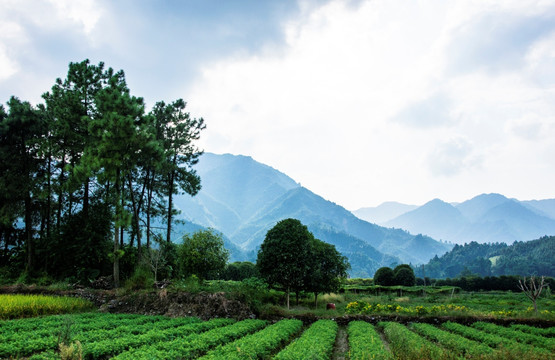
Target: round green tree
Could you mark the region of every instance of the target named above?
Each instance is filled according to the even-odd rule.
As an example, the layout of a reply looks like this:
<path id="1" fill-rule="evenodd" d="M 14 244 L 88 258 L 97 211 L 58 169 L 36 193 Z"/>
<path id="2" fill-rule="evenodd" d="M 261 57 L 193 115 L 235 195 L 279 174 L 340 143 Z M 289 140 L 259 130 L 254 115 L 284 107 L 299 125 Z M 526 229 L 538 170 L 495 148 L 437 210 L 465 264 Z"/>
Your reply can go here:
<path id="1" fill-rule="evenodd" d="M 261 277 L 271 286 L 280 287 L 286 292 L 287 302 L 288 309 L 291 290 L 303 288 L 305 275 L 310 269 L 309 258 L 311 251 L 311 247 L 314 237 L 300 221 L 295 219 L 286 219 L 279 222 L 271 229 L 267 233 L 258 253 L 257 264 Z"/>
<path id="2" fill-rule="evenodd" d="M 394 273 L 392 269 L 388 267 L 380 267 L 376 272 L 374 276 L 374 284 L 377 285 L 390 286 L 394 285 Z"/>
<path id="3" fill-rule="evenodd" d="M 224 242 L 221 234 L 211 229 L 198 231 L 191 235 L 188 234 L 183 237 L 183 242 L 179 247 L 178 252 L 179 256 L 178 260 L 182 271 L 185 276 L 195 275 L 201 279 L 210 279 L 217 278 L 221 272 L 225 269 L 229 256 L 229 251 L 224 248 Z"/>
<path id="4" fill-rule="evenodd" d="M 394 281 L 395 285 L 410 286 L 414 286 L 416 282 L 414 271 L 410 268 L 404 267 L 402 267 L 395 271 L 394 269 Z"/>

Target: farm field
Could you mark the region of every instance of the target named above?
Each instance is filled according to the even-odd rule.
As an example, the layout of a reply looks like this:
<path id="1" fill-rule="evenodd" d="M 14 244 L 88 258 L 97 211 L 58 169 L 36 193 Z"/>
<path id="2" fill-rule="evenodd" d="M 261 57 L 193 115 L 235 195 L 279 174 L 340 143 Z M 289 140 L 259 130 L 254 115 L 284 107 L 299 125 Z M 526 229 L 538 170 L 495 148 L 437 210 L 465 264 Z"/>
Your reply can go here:
<path id="1" fill-rule="evenodd" d="M 447 359 L 555 359 L 555 328 L 542 328 L 523 325 L 502 326 L 481 322 L 466 325 L 450 322 L 439 324 L 381 322 L 374 325 L 363 321 L 351 321 L 347 324 L 325 319 L 308 324 L 296 319 L 285 319 L 272 322 L 254 319 L 239 321 L 228 319 L 215 319 L 204 321 L 193 317 L 179 318 L 127 314 L 82 313 L 71 315 L 57 315 L 0 321 L 0 359 L 22 358 L 31 359 L 53 359 L 72 358 L 95 359 L 265 359 Z M 342 326 L 345 330 L 347 346 L 337 351 L 338 335 Z"/>

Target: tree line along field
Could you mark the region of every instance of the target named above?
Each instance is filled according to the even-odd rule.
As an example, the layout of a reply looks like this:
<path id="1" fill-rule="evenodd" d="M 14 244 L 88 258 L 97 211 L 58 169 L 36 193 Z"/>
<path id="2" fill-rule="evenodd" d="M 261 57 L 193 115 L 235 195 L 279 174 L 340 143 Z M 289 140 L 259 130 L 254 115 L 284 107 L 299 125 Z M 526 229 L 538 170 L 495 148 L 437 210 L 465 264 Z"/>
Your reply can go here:
<path id="1" fill-rule="evenodd" d="M 482 322 L 465 325 L 447 321 L 441 324 L 381 322 L 375 324 L 354 320 L 340 326 L 335 320 L 322 319 L 306 324 L 296 319 L 284 319 L 273 322 L 257 319 L 237 320 L 220 318 L 204 321 L 194 317 L 176 318 L 130 314 L 82 313 L 74 315 L 59 315 L 0 321 L 0 358 L 57 359 L 75 358 L 92 359 L 236 359 L 330 359 L 334 358 L 357 359 L 555 359 L 555 327 L 543 328 L 524 325 L 503 326 Z M 336 346 L 341 336 L 346 336 L 345 346 Z"/>

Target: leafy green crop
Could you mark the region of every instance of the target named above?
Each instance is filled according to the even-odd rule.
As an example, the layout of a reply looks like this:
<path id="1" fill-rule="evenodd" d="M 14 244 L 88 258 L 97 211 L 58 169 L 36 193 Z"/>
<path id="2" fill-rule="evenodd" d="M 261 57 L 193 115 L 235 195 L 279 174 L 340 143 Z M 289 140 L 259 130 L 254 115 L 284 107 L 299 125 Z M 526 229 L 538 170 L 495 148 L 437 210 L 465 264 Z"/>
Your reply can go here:
<path id="1" fill-rule="evenodd" d="M 348 336 L 350 349 L 349 354 L 351 360 L 378 359 L 388 360 L 393 358 L 392 353 L 385 349 L 384 345 L 379 335 L 372 324 L 362 321 L 350 321 L 348 328 Z"/>
<path id="2" fill-rule="evenodd" d="M 118 360 L 147 359 L 193 359 L 197 358 L 215 346 L 224 344 L 263 328 L 267 322 L 260 320 L 245 320 L 230 325 L 215 329 L 202 333 L 192 334 L 183 338 L 179 338 L 166 342 L 161 342 L 157 344 L 150 344 L 123 353 L 113 358 Z"/>
<path id="3" fill-rule="evenodd" d="M 285 360 L 305 359 L 324 360 L 330 359 L 332 354 L 338 327 L 336 322 L 331 320 L 318 320 L 307 329 L 299 338 L 294 341 L 278 354 L 274 359 Z"/>
<path id="4" fill-rule="evenodd" d="M 390 322 L 380 322 L 378 325 L 384 329 L 384 333 L 389 341 L 392 351 L 396 358 L 409 359 L 413 359 L 417 360 L 422 359 L 448 359 L 455 358 L 454 354 L 447 352 L 440 347 L 411 331 L 406 327 L 398 323 Z"/>
<path id="5" fill-rule="evenodd" d="M 206 360 L 211 359 L 261 359 L 268 358 L 272 352 L 283 344 L 287 342 L 302 329 L 302 321 L 298 320 L 292 320 L 286 319 L 278 322 L 258 332 L 222 346 L 210 352 L 200 359 Z"/>
<path id="6" fill-rule="evenodd" d="M 555 352 L 555 339 L 550 339 L 535 335 L 529 334 L 524 332 L 509 328 L 489 323 L 481 322 L 475 322 L 472 326 L 477 329 L 493 334 L 501 336 L 505 338 L 514 340 L 520 343 L 529 344 L 535 346 L 541 347 Z"/>
<path id="7" fill-rule="evenodd" d="M 462 356 L 470 355 L 479 357 L 479 356 L 493 352 L 492 348 L 477 342 L 468 339 L 462 336 L 439 329 L 432 325 L 420 323 L 415 323 L 410 326 L 411 328 L 421 335 L 424 336 L 432 341 L 436 342 L 449 349 L 456 352 L 457 355 Z"/>

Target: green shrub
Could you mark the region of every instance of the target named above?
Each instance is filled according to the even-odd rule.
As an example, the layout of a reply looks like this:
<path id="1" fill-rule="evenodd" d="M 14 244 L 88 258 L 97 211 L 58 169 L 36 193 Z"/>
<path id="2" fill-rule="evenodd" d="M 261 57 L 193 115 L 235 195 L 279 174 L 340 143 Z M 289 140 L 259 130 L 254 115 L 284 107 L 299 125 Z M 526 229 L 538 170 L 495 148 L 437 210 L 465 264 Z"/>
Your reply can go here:
<path id="1" fill-rule="evenodd" d="M 151 289 L 154 283 L 154 279 L 152 274 L 150 270 L 144 267 L 138 266 L 132 276 L 126 281 L 125 286 L 125 290 L 130 290 Z"/>

